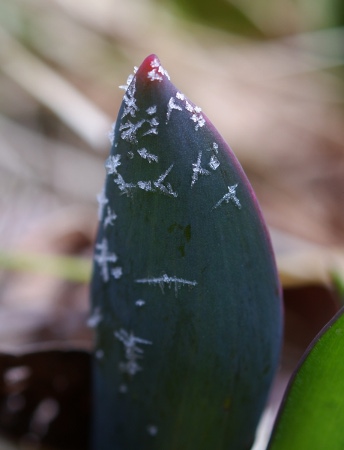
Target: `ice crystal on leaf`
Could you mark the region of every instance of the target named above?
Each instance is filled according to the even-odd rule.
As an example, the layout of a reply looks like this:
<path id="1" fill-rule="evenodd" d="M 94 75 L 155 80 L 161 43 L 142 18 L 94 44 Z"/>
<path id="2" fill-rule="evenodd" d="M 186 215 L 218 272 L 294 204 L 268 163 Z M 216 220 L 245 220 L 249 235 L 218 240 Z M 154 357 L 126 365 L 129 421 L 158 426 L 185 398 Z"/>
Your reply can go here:
<path id="1" fill-rule="evenodd" d="M 100 243 L 96 244 L 95 249 L 96 250 L 94 258 L 95 262 L 99 265 L 102 277 L 104 282 L 109 282 L 109 267 L 108 267 L 110 263 L 115 263 L 119 257 L 114 253 L 110 253 L 108 249 L 108 242 L 104 237 Z"/>
<path id="2" fill-rule="evenodd" d="M 138 110 L 136 103 L 135 92 L 136 94 L 136 82 L 135 75 L 130 74 L 128 78 L 126 86 L 120 86 L 120 88 L 124 88 L 126 92 L 125 93 L 123 99 L 124 104 L 124 108 L 122 116 L 122 119 L 128 115 L 132 116 L 130 117 L 135 117 Z M 134 72 L 136 72 L 138 68 L 134 68 Z"/>
<path id="3" fill-rule="evenodd" d="M 126 183 L 123 178 L 120 174 L 117 174 L 117 178 L 114 181 L 118 186 L 122 194 L 126 194 L 129 198 L 130 195 L 131 197 L 132 191 L 136 186 L 135 184 L 131 183 Z"/>
<path id="4" fill-rule="evenodd" d="M 197 106 L 193 106 L 186 98 L 184 94 L 177 92 L 176 94 L 176 98 L 184 102 L 185 104 L 185 109 L 189 112 L 191 113 L 190 119 L 196 124 L 195 127 L 196 132 L 197 130 L 205 125 L 205 120 L 202 114 L 202 110 L 201 108 Z M 171 114 L 172 109 L 174 109 L 181 110 L 180 106 L 175 103 L 173 97 L 169 100 L 168 106 L 167 117 L 167 123 L 169 119 Z"/>
<path id="5" fill-rule="evenodd" d="M 158 427 L 155 425 L 148 425 L 147 428 L 147 432 L 152 436 L 156 436 L 158 432 Z"/>
<path id="6" fill-rule="evenodd" d="M 167 116 L 166 124 L 169 120 L 171 115 L 172 110 L 177 110 L 182 111 L 182 107 L 175 103 L 174 97 L 171 97 L 168 103 L 166 118 Z"/>
<path id="7" fill-rule="evenodd" d="M 112 155 L 108 157 L 105 163 L 105 165 L 106 171 L 108 175 L 117 173 L 117 167 L 121 165 L 120 158 L 122 157 L 118 154 L 117 154 L 113 156 Z"/>
<path id="8" fill-rule="evenodd" d="M 137 301 L 136 299 L 135 305 L 139 307 L 140 307 L 144 306 L 146 302 L 144 300 L 140 299 L 138 299 Z"/>
<path id="9" fill-rule="evenodd" d="M 216 204 L 213 208 L 213 209 L 217 208 L 224 202 L 226 203 L 233 202 L 237 208 L 241 209 L 241 205 L 239 200 L 236 195 L 236 191 L 238 184 L 238 183 L 232 186 L 228 186 L 228 193 L 225 194 Z"/>
<path id="10" fill-rule="evenodd" d="M 105 187 L 103 187 L 102 191 L 97 195 L 98 209 L 98 219 L 100 220 L 102 219 L 104 207 L 107 205 L 108 201 L 108 199 L 105 194 Z"/>
<path id="11" fill-rule="evenodd" d="M 116 122 L 114 122 L 111 127 L 110 131 L 108 133 L 108 137 L 111 144 L 112 145 L 113 145 L 115 136 L 115 130 Z"/>
<path id="12" fill-rule="evenodd" d="M 148 72 L 147 76 L 151 81 L 155 81 L 155 80 L 160 82 L 162 81 L 164 76 L 166 76 L 170 81 L 170 78 L 167 72 L 160 64 L 159 60 L 157 58 L 153 58 L 155 59 L 150 63 L 152 70 Z"/>
<path id="13" fill-rule="evenodd" d="M 208 175 L 211 173 L 206 169 L 202 168 L 201 165 L 202 152 L 201 150 L 198 154 L 197 162 L 192 164 L 193 168 L 193 174 L 191 183 L 191 187 L 193 186 L 198 179 L 199 175 Z"/>
<path id="14" fill-rule="evenodd" d="M 107 213 L 104 219 L 104 228 L 108 228 L 106 227 L 110 225 L 110 226 L 114 225 L 114 221 L 117 219 L 117 215 L 113 212 L 112 212 L 110 207 L 107 207 Z"/>
<path id="15" fill-rule="evenodd" d="M 155 191 L 152 186 L 152 182 L 150 181 L 139 181 L 137 184 L 138 188 L 148 192 L 151 191 L 151 192 L 155 192 Z"/>
<path id="16" fill-rule="evenodd" d="M 138 363 L 138 360 L 143 358 L 143 349 L 138 346 L 138 344 L 147 345 L 151 345 L 153 342 L 135 336 L 132 332 L 128 333 L 125 329 L 121 328 L 120 330 L 115 332 L 114 334 L 117 339 L 122 342 L 124 346 L 125 356 L 126 360 L 121 362 L 119 366 L 120 370 L 125 373 L 132 376 L 142 369 Z"/>
<path id="17" fill-rule="evenodd" d="M 122 268 L 120 267 L 116 267 L 111 270 L 111 275 L 112 275 L 114 279 L 118 279 L 122 277 L 123 273 Z"/>
<path id="18" fill-rule="evenodd" d="M 94 328 L 102 321 L 103 317 L 101 313 L 100 307 L 96 307 L 93 312 L 92 314 L 87 321 L 87 326 L 91 328 Z"/>
<path id="19" fill-rule="evenodd" d="M 158 162 L 158 156 L 155 155 L 148 152 L 146 148 L 142 148 L 142 149 L 137 150 L 137 152 L 142 158 L 147 160 L 150 164 L 152 161 L 157 162 Z"/>
<path id="20" fill-rule="evenodd" d="M 173 168 L 173 164 L 155 181 L 154 182 L 154 186 L 158 189 L 163 193 L 169 196 L 177 197 L 179 195 L 175 192 L 174 192 L 172 188 L 170 183 L 166 183 L 166 185 L 163 184 L 163 182 L 172 169 Z"/>
<path id="21" fill-rule="evenodd" d="M 154 105 L 150 107 L 146 110 L 147 114 L 152 115 L 156 113 L 157 111 L 157 107 L 158 106 Z"/>
<path id="22" fill-rule="evenodd" d="M 216 156 L 212 155 L 210 160 L 209 165 L 210 166 L 212 170 L 216 170 L 219 167 L 220 163 L 218 159 L 217 160 Z"/>
<path id="23" fill-rule="evenodd" d="M 137 130 L 145 123 L 144 119 L 136 123 L 132 123 L 130 120 L 125 123 L 120 125 L 119 131 L 122 131 L 121 136 L 122 139 L 127 141 L 130 143 L 137 143 L 137 139 L 136 134 Z"/>
<path id="24" fill-rule="evenodd" d="M 149 135 L 152 134 L 158 135 L 158 131 L 157 126 L 159 125 L 159 121 L 158 121 L 157 117 L 153 117 L 152 119 L 149 119 L 145 121 L 150 124 L 150 129 L 143 134 L 143 136 Z"/>
<path id="25" fill-rule="evenodd" d="M 138 279 L 134 281 L 137 283 L 152 285 L 158 285 L 161 289 L 162 293 L 164 293 L 164 286 L 167 285 L 170 289 L 172 285 L 174 285 L 175 291 L 175 295 L 177 296 L 179 290 L 182 286 L 186 286 L 193 287 L 197 285 L 197 281 L 192 281 L 176 277 L 175 276 L 171 277 L 164 273 L 161 277 L 157 277 Z"/>

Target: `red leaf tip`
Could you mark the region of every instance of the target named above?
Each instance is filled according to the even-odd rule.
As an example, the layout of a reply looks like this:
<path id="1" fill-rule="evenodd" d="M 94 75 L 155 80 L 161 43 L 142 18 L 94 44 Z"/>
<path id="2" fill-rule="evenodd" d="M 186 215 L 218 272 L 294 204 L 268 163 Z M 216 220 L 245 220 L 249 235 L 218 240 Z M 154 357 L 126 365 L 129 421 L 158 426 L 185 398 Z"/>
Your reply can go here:
<path id="1" fill-rule="evenodd" d="M 166 77 L 169 81 L 170 78 L 166 70 L 162 66 L 159 59 L 155 54 L 152 54 L 145 58 L 145 59 L 140 66 L 137 72 L 137 77 L 142 79 L 146 79 L 155 82 L 162 82 Z"/>

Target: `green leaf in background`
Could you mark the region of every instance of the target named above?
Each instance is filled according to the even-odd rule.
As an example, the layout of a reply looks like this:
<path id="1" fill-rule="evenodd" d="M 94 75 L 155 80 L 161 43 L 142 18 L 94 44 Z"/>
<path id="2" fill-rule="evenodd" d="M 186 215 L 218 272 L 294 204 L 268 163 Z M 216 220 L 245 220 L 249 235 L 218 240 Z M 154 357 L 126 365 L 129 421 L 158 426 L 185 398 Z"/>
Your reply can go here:
<path id="1" fill-rule="evenodd" d="M 91 265 L 89 260 L 83 257 L 71 256 L 51 255 L 28 253 L 20 253 L 0 251 L 0 270 L 8 270 L 29 273 L 35 273 L 41 275 L 47 275 L 78 283 L 86 283 L 90 280 Z"/>
<path id="2" fill-rule="evenodd" d="M 313 341 L 305 355 L 289 386 L 273 431 L 268 450 L 340 450 L 344 449 L 344 314 L 344 309 L 341 310 Z"/>

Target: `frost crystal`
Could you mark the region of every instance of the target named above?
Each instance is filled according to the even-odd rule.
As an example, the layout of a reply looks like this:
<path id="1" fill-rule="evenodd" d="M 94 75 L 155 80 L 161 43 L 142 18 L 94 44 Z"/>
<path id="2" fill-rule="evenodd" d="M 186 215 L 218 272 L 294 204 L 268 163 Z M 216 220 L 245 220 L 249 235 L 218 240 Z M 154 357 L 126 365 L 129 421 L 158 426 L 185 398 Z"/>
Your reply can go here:
<path id="1" fill-rule="evenodd" d="M 121 136 L 122 139 L 127 141 L 131 143 L 137 143 L 137 139 L 136 134 L 137 130 L 146 122 L 143 118 L 141 121 L 140 121 L 135 124 L 133 124 L 130 120 L 125 123 L 120 125 L 119 131 L 122 131 Z"/>
<path id="2" fill-rule="evenodd" d="M 103 215 L 103 211 L 105 206 L 108 202 L 108 200 L 105 194 L 105 187 L 103 187 L 102 191 L 97 195 L 98 207 L 98 219 L 101 220 Z"/>
<path id="3" fill-rule="evenodd" d="M 187 100 L 184 94 L 177 92 L 176 97 L 177 98 L 185 102 L 185 109 L 191 113 L 191 120 L 192 120 L 196 123 L 195 128 L 196 132 L 201 126 L 202 128 L 205 124 L 205 120 L 202 114 L 201 115 L 202 110 L 200 107 L 196 106 L 192 106 Z M 168 113 L 170 114 L 169 111 L 168 109 Z M 179 108 L 175 108 L 173 109 L 177 109 Z"/>
<path id="4" fill-rule="evenodd" d="M 117 173 L 117 167 L 121 165 L 120 158 L 122 157 L 118 154 L 114 155 L 116 156 L 109 156 L 106 161 L 105 164 L 106 171 L 108 175 L 112 174 Z"/>
<path id="5" fill-rule="evenodd" d="M 98 359 L 102 359 L 104 356 L 104 351 L 102 349 L 98 349 L 95 353 L 95 357 Z"/>
<path id="6" fill-rule="evenodd" d="M 138 110 L 136 103 L 135 95 L 136 91 L 136 80 L 134 75 L 128 77 L 127 84 L 126 92 L 123 98 L 124 106 L 124 110 L 122 115 L 122 119 L 128 115 L 132 116 L 130 117 L 135 117 Z"/>
<path id="7" fill-rule="evenodd" d="M 111 270 L 111 275 L 116 279 L 120 279 L 123 274 L 123 272 L 121 267 L 115 267 L 115 268 Z"/>
<path id="8" fill-rule="evenodd" d="M 152 188 L 152 184 L 151 181 L 139 181 L 137 184 L 137 185 L 139 188 L 148 192 L 149 191 L 154 192 L 156 191 Z"/>
<path id="9" fill-rule="evenodd" d="M 137 283 L 152 285 L 158 285 L 161 289 L 162 293 L 164 293 L 164 285 L 167 285 L 170 289 L 172 285 L 174 285 L 176 297 L 179 289 L 183 286 L 189 286 L 193 287 L 199 284 L 195 281 L 191 281 L 184 279 L 175 277 L 171 277 L 165 274 L 160 277 L 147 278 L 134 280 Z"/>
<path id="10" fill-rule="evenodd" d="M 136 186 L 135 184 L 131 183 L 126 183 L 123 178 L 120 174 L 117 174 L 117 178 L 114 181 L 118 186 L 122 194 L 126 194 L 128 197 L 131 196 L 132 192 L 131 192 Z"/>
<path id="11" fill-rule="evenodd" d="M 101 313 L 101 311 L 99 307 L 96 307 L 93 312 L 92 314 L 87 321 L 87 326 L 91 328 L 94 328 L 102 321 L 103 317 Z"/>
<path id="12" fill-rule="evenodd" d="M 158 427 L 155 425 L 148 425 L 147 428 L 147 432 L 152 436 L 156 436 L 158 432 Z"/>
<path id="13" fill-rule="evenodd" d="M 137 152 L 143 159 L 147 159 L 147 160 L 150 164 L 152 161 L 157 162 L 158 162 L 158 156 L 155 155 L 148 152 L 146 148 L 142 148 L 142 149 L 137 150 Z"/>
<path id="14" fill-rule="evenodd" d="M 148 122 L 150 125 L 150 129 L 143 134 L 142 136 L 144 136 L 152 134 L 158 135 L 158 131 L 157 127 L 159 124 L 159 120 L 158 122 L 157 117 L 153 117 L 153 118 L 149 120 L 149 119 L 145 121 Z"/>
<path id="15" fill-rule="evenodd" d="M 115 136 L 115 130 L 116 122 L 114 122 L 111 127 L 110 131 L 108 133 L 108 137 L 110 141 L 111 145 L 113 145 Z"/>
<path id="16" fill-rule="evenodd" d="M 124 394 L 128 392 L 128 386 L 126 384 L 122 384 L 118 387 L 120 388 L 118 389 L 121 394 Z"/>
<path id="17" fill-rule="evenodd" d="M 170 182 L 165 185 L 162 183 L 167 176 L 173 168 L 173 164 L 156 180 L 158 181 L 154 181 L 154 186 L 158 189 L 163 193 L 170 196 L 176 197 L 179 195 L 175 192 L 174 192 L 172 188 Z"/>
<path id="18" fill-rule="evenodd" d="M 202 152 L 201 150 L 198 154 L 197 162 L 192 164 L 193 168 L 193 174 L 192 178 L 191 187 L 193 186 L 198 179 L 199 175 L 208 175 L 211 173 L 207 170 L 202 168 L 201 165 Z"/>
<path id="19" fill-rule="evenodd" d="M 125 85 L 120 85 L 119 88 L 125 90 L 125 92 L 131 83 L 134 77 L 134 75 L 137 71 L 138 69 L 135 65 L 134 67 L 134 74 L 130 74 L 128 77 Z"/>
<path id="20" fill-rule="evenodd" d="M 219 167 L 220 163 L 216 157 L 217 156 L 212 155 L 211 158 L 211 159 L 209 163 L 209 167 L 210 165 L 211 169 L 215 170 Z"/>
<path id="21" fill-rule="evenodd" d="M 228 203 L 231 201 L 240 209 L 241 209 L 241 205 L 239 200 L 236 196 L 236 189 L 238 185 L 238 183 L 232 186 L 228 186 L 228 193 L 223 196 L 216 204 L 213 208 L 214 209 L 218 207 L 224 202 Z"/>
<path id="22" fill-rule="evenodd" d="M 166 76 L 170 81 L 170 78 L 167 72 L 160 64 L 157 58 L 155 58 L 151 63 L 152 71 L 148 72 L 147 77 L 152 81 L 156 80 L 160 82 L 163 80 L 163 76 Z"/>
<path id="23" fill-rule="evenodd" d="M 213 149 L 217 155 L 218 151 L 218 144 L 214 142 L 213 145 Z"/>
<path id="24" fill-rule="evenodd" d="M 111 212 L 111 208 L 109 207 L 107 207 L 107 213 L 104 219 L 104 228 L 105 228 L 110 225 L 110 226 L 114 225 L 114 219 L 115 221 L 117 219 L 117 215 L 113 212 Z"/>
<path id="25" fill-rule="evenodd" d="M 196 123 L 195 128 L 196 132 L 201 126 L 202 128 L 205 124 L 205 119 L 204 119 L 202 114 L 200 114 L 201 109 L 197 107 L 196 106 L 195 110 L 196 111 L 192 114 L 191 119 L 192 120 Z M 196 109 L 196 107 L 197 108 L 197 112 Z"/>
<path id="26" fill-rule="evenodd" d="M 157 111 L 157 107 L 158 106 L 154 105 L 150 107 L 145 111 L 150 115 L 151 115 L 155 114 Z"/>
<path id="27" fill-rule="evenodd" d="M 143 358 L 143 350 L 136 344 L 151 345 L 152 342 L 135 336 L 132 332 L 128 333 L 125 329 L 122 328 L 114 333 L 115 337 L 124 344 L 125 355 L 126 361 L 120 362 L 119 368 L 123 372 L 128 374 L 132 376 L 136 374 L 137 372 L 142 370 L 138 363 L 138 360 Z"/>
<path id="28" fill-rule="evenodd" d="M 135 305 L 139 307 L 140 307 L 144 306 L 146 302 L 144 300 L 140 299 L 138 299 L 137 301 L 136 299 Z"/>
<path id="29" fill-rule="evenodd" d="M 167 117 L 166 123 L 169 121 L 171 113 L 173 109 L 176 110 L 182 111 L 182 107 L 175 103 L 174 98 L 175 97 L 171 97 L 168 103 L 167 110 L 166 118 Z M 177 94 L 178 96 L 178 93 Z"/>
<path id="30" fill-rule="evenodd" d="M 109 282 L 109 272 L 108 263 L 115 263 L 118 259 L 117 255 L 113 253 L 109 253 L 108 246 L 108 242 L 104 237 L 102 242 L 95 245 L 96 252 L 94 258 L 95 262 L 100 266 L 101 274 L 104 282 Z"/>

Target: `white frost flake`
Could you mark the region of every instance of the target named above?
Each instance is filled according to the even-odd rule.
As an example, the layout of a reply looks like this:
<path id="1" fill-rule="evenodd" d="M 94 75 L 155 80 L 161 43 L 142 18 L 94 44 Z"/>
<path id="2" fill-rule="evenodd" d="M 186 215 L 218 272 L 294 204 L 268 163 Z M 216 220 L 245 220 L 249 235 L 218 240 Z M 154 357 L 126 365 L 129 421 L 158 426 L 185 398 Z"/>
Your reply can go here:
<path id="1" fill-rule="evenodd" d="M 111 275 L 116 279 L 118 279 L 122 277 L 123 273 L 122 268 L 120 267 L 116 267 L 111 270 Z"/>
<path id="2" fill-rule="evenodd" d="M 94 328 L 102 321 L 103 317 L 101 313 L 101 311 L 99 307 L 96 307 L 92 313 L 92 315 L 88 318 L 87 322 L 87 326 L 91 328 Z"/>
<path id="3" fill-rule="evenodd" d="M 215 209 L 220 206 L 223 202 L 228 203 L 231 201 L 233 202 L 238 209 L 241 209 L 241 205 L 239 200 L 236 195 L 236 191 L 238 184 L 238 183 L 232 186 L 228 186 L 228 193 L 225 194 L 216 204 L 213 208 L 214 209 Z"/>
<path id="4" fill-rule="evenodd" d="M 105 165 L 106 171 L 108 175 L 115 174 L 117 173 L 117 167 L 121 165 L 120 159 L 121 157 L 121 155 L 117 154 L 115 155 L 110 155 L 107 159 L 105 163 Z"/>
<path id="5" fill-rule="evenodd" d="M 104 356 L 104 351 L 102 349 L 98 349 L 95 353 L 95 357 L 98 359 L 102 359 Z"/>
<path id="6" fill-rule="evenodd" d="M 147 114 L 152 115 L 156 113 L 157 111 L 157 107 L 158 106 L 154 105 L 150 107 L 146 110 Z"/>
<path id="7" fill-rule="evenodd" d="M 131 196 L 132 192 L 131 192 L 136 186 L 135 184 L 131 183 L 126 183 L 123 178 L 120 174 L 117 174 L 117 178 L 114 181 L 118 186 L 122 194 L 126 194 L 128 197 Z"/>
<path id="8" fill-rule="evenodd" d="M 128 115 L 132 116 L 130 117 L 135 117 L 138 110 L 136 103 L 135 95 L 136 91 L 136 80 L 134 75 L 129 75 L 125 89 L 126 90 L 125 94 L 123 98 L 124 105 L 124 110 L 122 115 L 122 119 Z M 119 86 L 123 88 L 125 87 L 121 86 Z"/>
<path id="9" fill-rule="evenodd" d="M 167 116 L 166 124 L 169 120 L 171 115 L 172 109 L 182 111 L 182 107 L 175 103 L 174 98 L 175 97 L 171 97 L 168 103 L 167 110 L 166 118 Z M 178 93 L 177 94 L 178 96 Z"/>
<path id="10" fill-rule="evenodd" d="M 138 129 L 146 122 L 143 118 L 142 120 L 134 124 L 130 120 L 125 123 L 120 125 L 119 131 L 122 131 L 121 136 L 122 139 L 127 141 L 130 143 L 137 143 L 137 139 L 136 134 Z"/>
<path id="11" fill-rule="evenodd" d="M 105 228 L 110 225 L 110 226 L 114 225 L 114 221 L 117 219 L 117 215 L 113 212 L 112 212 L 110 207 L 107 207 L 107 211 L 106 215 L 104 219 L 104 228 Z"/>
<path id="12" fill-rule="evenodd" d="M 117 262 L 118 256 L 114 253 L 109 253 L 108 246 L 108 242 L 104 237 L 102 241 L 95 246 L 96 252 L 94 257 L 95 261 L 100 267 L 102 277 L 104 282 L 109 282 L 109 271 L 108 264 Z"/>
<path id="13" fill-rule="evenodd" d="M 138 344 L 147 345 L 151 345 L 152 342 L 135 336 L 132 332 L 128 333 L 125 329 L 122 328 L 114 333 L 116 338 L 123 343 L 124 347 L 126 361 L 122 361 L 119 366 L 119 370 L 132 376 L 142 369 L 138 363 L 138 360 L 143 358 L 143 349 L 138 346 Z"/>
<path id="14" fill-rule="evenodd" d="M 124 394 L 126 394 L 128 391 L 128 386 L 125 384 L 121 384 L 119 387 L 119 393 Z"/>
<path id="15" fill-rule="evenodd" d="M 154 181 L 154 186 L 158 189 L 163 193 L 170 196 L 176 197 L 179 195 L 175 192 L 174 192 L 172 188 L 170 182 L 165 185 L 162 183 L 173 168 L 173 164 L 156 180 L 158 181 Z"/>
<path id="16" fill-rule="evenodd" d="M 142 299 L 139 299 L 135 301 L 135 305 L 139 307 L 140 307 L 144 306 L 146 302 Z"/>
<path id="17" fill-rule="evenodd" d="M 157 435 L 158 431 L 158 427 L 155 425 L 152 424 L 147 426 L 147 430 L 148 434 L 149 434 L 154 437 L 155 436 Z"/>
<path id="18" fill-rule="evenodd" d="M 193 186 L 198 179 L 199 175 L 209 175 L 210 173 L 209 171 L 201 167 L 202 150 L 198 154 L 197 162 L 192 164 L 193 168 L 193 174 L 192 178 L 191 187 Z"/>
<path id="19" fill-rule="evenodd" d="M 137 283 L 152 285 L 158 285 L 161 289 L 162 293 L 164 293 L 164 286 L 167 285 L 170 289 L 173 284 L 174 285 L 175 293 L 176 297 L 179 289 L 183 286 L 195 287 L 198 283 L 195 281 L 191 281 L 173 276 L 173 277 L 168 276 L 167 274 L 163 274 L 161 277 L 157 277 L 138 279 L 134 281 Z"/>
<path id="20" fill-rule="evenodd" d="M 215 155 L 212 155 L 210 160 L 209 165 L 210 166 L 212 170 L 216 170 L 219 167 L 220 163 L 218 159 L 217 159 Z"/>
<path id="21" fill-rule="evenodd" d="M 155 58 L 151 63 L 152 71 L 148 72 L 147 77 L 152 81 L 157 81 L 161 82 L 163 80 L 163 76 L 166 76 L 170 81 L 170 77 L 167 72 L 160 64 L 157 58 Z"/>
<path id="22" fill-rule="evenodd" d="M 153 117 L 152 119 L 145 120 L 150 124 L 150 128 L 141 136 L 152 135 L 150 134 L 158 135 L 158 131 L 157 126 L 159 125 L 159 121 L 158 121 L 157 117 Z"/>
<path id="23" fill-rule="evenodd" d="M 202 110 L 199 106 L 194 106 L 186 99 L 185 95 L 179 92 L 176 93 L 176 98 L 185 102 L 185 109 L 191 113 L 190 119 L 196 124 L 195 127 L 196 132 L 197 130 L 205 125 L 205 120 L 202 114 Z M 174 105 L 174 101 L 170 99 L 168 106 L 167 117 L 167 122 L 171 113 L 172 109 L 179 109 L 175 103 Z"/>
<path id="24" fill-rule="evenodd" d="M 103 215 L 103 212 L 104 208 L 108 202 L 108 200 L 105 194 L 105 187 L 103 187 L 102 191 L 97 195 L 98 207 L 98 219 L 101 220 Z"/>
<path id="25" fill-rule="evenodd" d="M 155 192 L 155 191 L 152 186 L 152 182 L 150 181 L 139 181 L 137 184 L 138 188 L 139 188 L 145 191 L 150 192 Z"/>
<path id="26" fill-rule="evenodd" d="M 113 145 L 115 136 L 115 130 L 116 122 L 114 122 L 111 127 L 110 131 L 108 133 L 108 137 L 111 144 L 112 145 Z"/>
<path id="27" fill-rule="evenodd" d="M 158 162 L 158 156 L 155 155 L 148 152 L 146 148 L 142 148 L 142 149 L 137 150 L 137 152 L 142 158 L 147 160 L 150 164 L 152 161 L 157 162 Z"/>
<path id="28" fill-rule="evenodd" d="M 126 194 L 128 197 L 132 195 L 132 191 L 138 188 L 145 191 L 150 192 L 155 192 L 160 191 L 160 193 L 176 198 L 179 194 L 173 190 L 170 183 L 163 183 L 165 179 L 173 168 L 173 163 L 164 173 L 159 176 L 157 180 L 153 181 L 138 181 L 136 184 L 132 183 L 126 183 L 121 175 L 117 173 L 117 177 L 114 181 L 122 192 L 122 194 Z"/>

